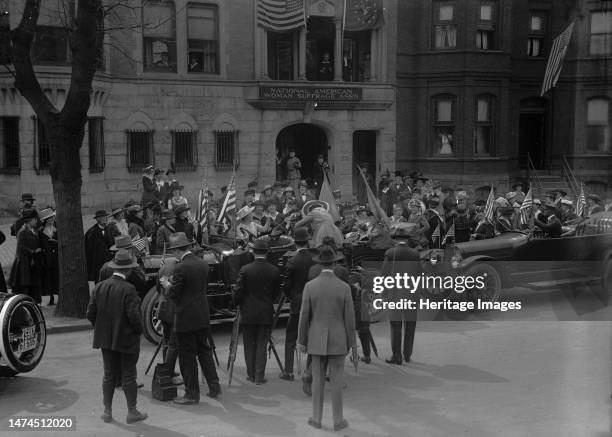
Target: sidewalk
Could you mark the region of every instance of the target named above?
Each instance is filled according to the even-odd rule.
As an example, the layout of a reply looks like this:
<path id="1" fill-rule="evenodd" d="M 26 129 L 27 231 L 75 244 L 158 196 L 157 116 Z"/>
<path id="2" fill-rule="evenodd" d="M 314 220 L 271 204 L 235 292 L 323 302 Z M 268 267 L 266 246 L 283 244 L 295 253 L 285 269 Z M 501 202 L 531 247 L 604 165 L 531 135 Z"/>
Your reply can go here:
<path id="1" fill-rule="evenodd" d="M 91 329 L 91 324 L 85 319 L 79 319 L 63 317 L 56 317 L 54 314 L 56 306 L 47 306 L 48 297 L 43 297 L 43 304 L 42 308 L 45 319 L 48 334 L 72 332 Z M 6 237 L 6 241 L 0 246 L 0 264 L 4 272 L 5 279 L 8 281 L 10 270 L 15 256 L 16 246 L 16 237 L 10 235 L 10 228 L 15 219 L 3 217 L 0 220 L 0 229 Z M 94 223 L 93 215 L 89 214 L 83 216 L 84 232 Z"/>

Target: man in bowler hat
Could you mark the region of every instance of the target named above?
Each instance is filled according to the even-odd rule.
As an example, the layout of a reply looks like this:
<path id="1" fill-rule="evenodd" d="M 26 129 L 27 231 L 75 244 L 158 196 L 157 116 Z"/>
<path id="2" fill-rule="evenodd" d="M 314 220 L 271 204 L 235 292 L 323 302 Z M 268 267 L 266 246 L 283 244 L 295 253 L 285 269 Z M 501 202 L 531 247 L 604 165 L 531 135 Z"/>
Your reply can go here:
<path id="1" fill-rule="evenodd" d="M 112 421 L 112 402 L 117 378 L 121 375 L 122 384 L 128 407 L 127 424 L 147 419 L 147 415 L 137 410 L 137 398 L 136 365 L 139 357 L 140 345 L 140 336 L 142 332 L 140 305 L 141 301 L 134 286 L 127 282 L 126 278 L 131 269 L 138 268 L 138 264 L 129 252 L 125 250 L 119 250 L 109 265 L 114 271 L 111 277 L 97 284 L 92 293 L 87 310 L 86 317 L 94 327 L 93 348 L 101 349 L 104 364 L 103 391 L 104 412 L 101 417 L 107 423 Z"/>
<path id="2" fill-rule="evenodd" d="M 168 250 L 172 251 L 178 263 L 170 280 L 164 276 L 159 279 L 160 285 L 168 290 L 168 295 L 175 305 L 174 327 L 178 344 L 179 364 L 185 385 L 185 393 L 183 397 L 176 398 L 174 402 L 185 405 L 198 404 L 200 399 L 199 382 L 197 364 L 198 359 L 203 373 L 209 387 L 208 397 L 216 398 L 221 392 L 218 376 L 213 358 L 212 347 L 210 343 L 210 316 L 207 295 L 208 265 L 206 261 L 190 252 L 192 243 L 183 232 L 179 232 L 170 236 Z"/>
<path id="3" fill-rule="evenodd" d="M 268 244 L 265 240 L 259 239 L 254 242 L 253 249 L 254 261 L 244 266 L 240 270 L 236 284 L 235 299 L 241 310 L 241 322 L 243 333 L 244 351 L 248 380 L 259 385 L 266 383 L 265 375 L 266 361 L 267 363 L 266 349 L 270 335 L 270 330 L 273 319 L 274 309 L 273 305 L 280 293 L 280 273 L 278 268 L 267 261 Z"/>

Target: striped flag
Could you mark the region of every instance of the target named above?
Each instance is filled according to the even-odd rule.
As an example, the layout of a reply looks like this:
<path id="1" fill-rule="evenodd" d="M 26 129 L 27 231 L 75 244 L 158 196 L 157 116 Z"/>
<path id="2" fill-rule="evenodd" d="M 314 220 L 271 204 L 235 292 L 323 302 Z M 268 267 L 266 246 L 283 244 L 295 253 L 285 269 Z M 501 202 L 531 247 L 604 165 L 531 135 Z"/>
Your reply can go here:
<path id="1" fill-rule="evenodd" d="M 442 244 L 445 244 L 448 238 L 451 237 L 454 239 L 455 235 L 455 227 L 454 223 L 453 223 L 446 234 L 443 240 L 442 239 Z"/>
<path id="2" fill-rule="evenodd" d="M 230 214 L 235 213 L 236 209 L 236 182 L 235 184 L 236 175 L 234 171 L 231 179 L 220 213 L 219 212 L 218 222 L 223 224 L 224 230 L 225 232 L 231 228 L 231 219 Z"/>
<path id="3" fill-rule="evenodd" d="M 147 245 L 146 239 L 138 234 L 132 239 L 132 243 L 135 248 L 141 252 L 145 252 Z"/>
<path id="4" fill-rule="evenodd" d="M 530 186 L 527 194 L 524 199 L 520 207 L 520 222 L 523 226 L 529 224 L 529 219 L 532 213 L 533 205 L 532 191 Z"/>
<path id="5" fill-rule="evenodd" d="M 257 0 L 257 17 L 258 25 L 268 30 L 279 32 L 287 31 L 299 28 L 306 25 L 305 14 L 304 0 Z"/>
<path id="6" fill-rule="evenodd" d="M 493 222 L 494 214 L 495 201 L 494 194 L 494 190 L 492 185 L 491 188 L 484 211 L 484 218 L 490 222 Z"/>
<path id="7" fill-rule="evenodd" d="M 583 219 L 586 212 L 586 200 L 584 190 L 584 186 L 581 182 L 581 191 L 576 204 L 576 214 Z"/>
<path id="8" fill-rule="evenodd" d="M 199 191 L 198 200 L 198 208 L 196 212 L 196 222 L 201 226 L 199 227 L 204 228 L 206 224 L 208 216 L 207 212 L 208 208 L 209 201 L 208 194 L 208 190 L 207 186 L 204 181 Z"/>
<path id="9" fill-rule="evenodd" d="M 166 242 L 164 242 L 164 244 L 162 256 L 160 263 L 160 269 L 164 267 L 165 263 L 166 253 Z"/>
<path id="10" fill-rule="evenodd" d="M 441 235 L 440 226 L 439 223 L 434 231 L 431 236 L 432 240 L 435 238 L 439 238 Z"/>
<path id="11" fill-rule="evenodd" d="M 567 49 L 570 42 L 575 22 L 572 22 L 553 42 L 548 61 L 545 74 L 541 92 L 541 97 L 550 89 L 555 87 L 559 79 Z"/>

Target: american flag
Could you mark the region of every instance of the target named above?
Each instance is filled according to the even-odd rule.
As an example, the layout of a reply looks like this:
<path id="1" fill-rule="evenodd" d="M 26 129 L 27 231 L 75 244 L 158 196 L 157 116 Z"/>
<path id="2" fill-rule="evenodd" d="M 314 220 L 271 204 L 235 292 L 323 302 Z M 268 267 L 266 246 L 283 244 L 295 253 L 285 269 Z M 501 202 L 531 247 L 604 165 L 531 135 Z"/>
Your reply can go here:
<path id="1" fill-rule="evenodd" d="M 527 194 L 524 199 L 520 207 L 520 223 L 524 225 L 529 224 L 529 219 L 531 215 L 533 207 L 533 203 L 532 192 L 531 187 L 530 187 Z"/>
<path id="2" fill-rule="evenodd" d="M 234 171 L 231 179 L 220 213 L 219 212 L 218 222 L 223 224 L 225 231 L 229 230 L 231 226 L 231 221 L 230 214 L 236 211 L 236 186 L 235 181 L 236 175 Z"/>
<path id="3" fill-rule="evenodd" d="M 257 0 L 257 15 L 258 25 L 264 28 L 272 31 L 281 32 L 296 29 L 306 25 L 304 0 Z"/>
<path id="4" fill-rule="evenodd" d="M 440 233 L 440 226 L 439 223 L 434 231 L 431 236 L 432 240 L 435 238 L 439 238 L 441 234 Z"/>
<path id="5" fill-rule="evenodd" d="M 584 217 L 584 216 L 586 212 L 586 200 L 584 190 L 584 186 L 585 185 L 581 184 L 581 191 L 579 196 L 577 200 L 576 209 L 576 214 L 580 217 Z"/>
<path id="6" fill-rule="evenodd" d="M 445 244 L 448 238 L 450 237 L 454 238 L 455 236 L 455 227 L 454 223 L 453 223 L 442 241 L 442 244 Z"/>
<path id="7" fill-rule="evenodd" d="M 200 227 L 205 227 L 207 221 L 208 215 L 207 213 L 209 201 L 208 194 L 208 189 L 206 183 L 204 182 L 201 187 L 199 192 L 198 199 L 198 208 L 196 212 L 196 220 Z"/>
<path id="8" fill-rule="evenodd" d="M 160 263 L 160 269 L 164 267 L 165 263 L 166 253 L 166 242 L 164 242 L 163 252 L 162 257 Z"/>
<path id="9" fill-rule="evenodd" d="M 146 239 L 138 234 L 132 239 L 132 243 L 135 248 L 141 252 L 145 252 L 147 245 Z"/>
<path id="10" fill-rule="evenodd" d="M 492 185 L 491 188 L 487 201 L 484 212 L 484 218 L 490 222 L 492 222 L 494 217 L 494 207 L 495 205 L 494 190 Z"/>
<path id="11" fill-rule="evenodd" d="M 542 87 L 541 96 L 542 96 L 550 89 L 556 86 L 561 72 L 565 55 L 572 36 L 574 25 L 573 21 L 553 42 L 548 61 Z"/>

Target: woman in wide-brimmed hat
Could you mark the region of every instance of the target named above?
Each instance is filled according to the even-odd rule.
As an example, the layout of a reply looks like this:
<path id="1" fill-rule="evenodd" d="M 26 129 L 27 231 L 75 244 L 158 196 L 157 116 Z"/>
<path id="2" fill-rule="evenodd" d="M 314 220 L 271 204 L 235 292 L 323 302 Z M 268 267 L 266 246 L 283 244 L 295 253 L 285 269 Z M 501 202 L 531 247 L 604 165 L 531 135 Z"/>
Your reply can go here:
<path id="1" fill-rule="evenodd" d="M 295 228 L 311 225 L 313 237 L 312 239 L 315 248 L 322 244 L 325 237 L 331 237 L 339 248 L 344 241 L 341 231 L 335 226 L 334 221 L 329 211 L 329 205 L 325 202 L 317 200 L 312 200 L 305 204 L 302 211 L 304 216 L 299 222 L 295 224 Z"/>
<path id="2" fill-rule="evenodd" d="M 252 214 L 255 208 L 251 206 L 244 206 L 236 213 L 237 229 L 237 238 L 247 243 L 255 239 L 264 233 L 270 231 L 270 224 L 263 226 L 253 221 Z"/>
<path id="3" fill-rule="evenodd" d="M 22 211 L 23 226 L 17 235 L 17 244 L 15 258 L 10 274 L 9 283 L 13 293 L 19 293 L 26 294 L 32 297 L 37 304 L 41 304 L 41 296 L 40 292 L 42 275 L 42 252 L 38 235 L 36 228 L 38 220 L 38 215 L 36 211 L 32 209 Z"/>
<path id="4" fill-rule="evenodd" d="M 38 234 L 42 251 L 44 264 L 43 265 L 43 286 L 41 291 L 43 295 L 49 295 L 49 305 L 54 305 L 54 295 L 59 293 L 59 272 L 58 249 L 57 230 L 55 226 L 55 219 L 56 213 L 50 208 L 42 210 L 39 214 L 39 219 L 43 226 Z"/>

